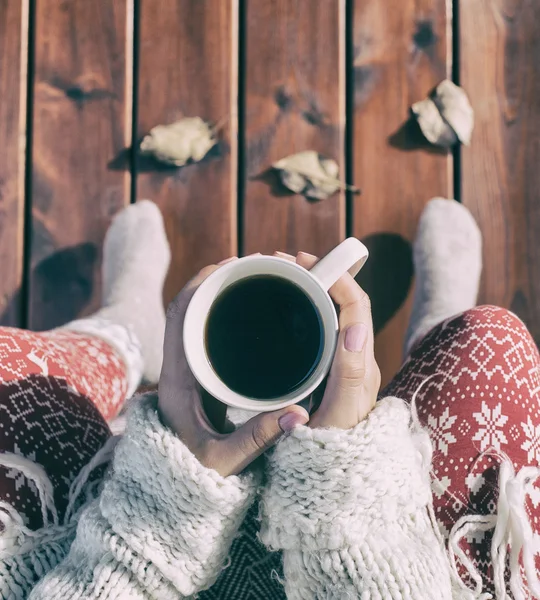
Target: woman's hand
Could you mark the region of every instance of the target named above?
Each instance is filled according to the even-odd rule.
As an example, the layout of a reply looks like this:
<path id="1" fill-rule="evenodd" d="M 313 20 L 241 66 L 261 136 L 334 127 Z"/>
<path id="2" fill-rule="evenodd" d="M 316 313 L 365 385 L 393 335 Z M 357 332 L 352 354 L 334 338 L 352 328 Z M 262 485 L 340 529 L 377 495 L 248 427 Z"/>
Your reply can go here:
<path id="1" fill-rule="evenodd" d="M 380 371 L 374 357 L 374 335 L 369 297 L 360 287 L 349 273 L 345 273 L 328 292 L 339 308 L 339 326 L 340 330 L 336 353 L 321 403 L 310 419 L 308 426 L 314 428 L 323 427 L 352 428 L 365 418 L 375 405 L 381 382 Z M 307 269 L 311 269 L 318 260 L 315 256 L 301 252 L 296 256 L 296 262 Z M 278 253 L 281 257 L 294 258 Z"/>
<path id="2" fill-rule="evenodd" d="M 260 414 L 247 421 L 243 426 L 229 434 L 218 433 L 211 423 L 203 407 L 200 387 L 196 381 L 188 366 L 183 347 L 183 327 L 185 314 L 190 300 L 198 286 L 212 273 L 228 260 L 218 265 L 212 265 L 205 268 L 192 280 L 186 286 L 169 306 L 166 323 L 163 365 L 159 383 L 159 411 L 164 424 L 172 429 L 204 466 L 214 469 L 224 476 L 239 474 L 246 467 L 280 438 L 284 431 L 288 431 L 296 425 L 306 423 L 309 417 L 307 413 L 302 407 L 293 405 L 278 411 Z"/>

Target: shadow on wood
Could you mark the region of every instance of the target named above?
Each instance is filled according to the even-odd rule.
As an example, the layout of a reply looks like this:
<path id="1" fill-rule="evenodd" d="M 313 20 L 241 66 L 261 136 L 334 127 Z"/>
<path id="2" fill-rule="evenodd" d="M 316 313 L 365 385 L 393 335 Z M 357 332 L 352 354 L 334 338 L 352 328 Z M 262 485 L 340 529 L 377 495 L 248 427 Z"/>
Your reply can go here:
<path id="1" fill-rule="evenodd" d="M 446 155 L 450 152 L 447 149 L 433 145 L 425 138 L 415 118 L 411 115 L 408 120 L 403 123 L 400 128 L 387 138 L 389 145 L 397 149 L 406 151 L 423 150 L 431 154 Z"/>
<path id="2" fill-rule="evenodd" d="M 279 171 L 270 166 L 269 168 L 257 175 L 247 178 L 251 181 L 260 181 L 268 186 L 271 195 L 275 197 L 281 197 L 283 198 L 297 195 L 297 192 L 294 192 L 290 190 L 282 183 Z M 301 193 L 299 195 L 303 197 L 309 204 L 317 204 L 320 202 L 324 202 L 328 200 L 328 198 L 323 200 L 320 199 L 310 198 Z"/>
<path id="3" fill-rule="evenodd" d="M 289 197 L 297 194 L 285 187 L 281 181 L 279 173 L 276 169 L 270 167 L 257 175 L 248 178 L 251 181 L 260 181 L 267 185 L 272 196 L 277 197 Z"/>
<path id="4" fill-rule="evenodd" d="M 78 317 L 91 299 L 94 285 L 94 275 L 98 260 L 98 251 L 95 245 L 90 243 L 82 243 L 75 246 L 65 248 L 54 253 L 43 260 L 33 270 L 30 310 L 32 330 L 45 330 L 60 326 Z"/>
<path id="5" fill-rule="evenodd" d="M 356 278 L 357 281 L 369 296 L 371 301 L 374 330 L 376 335 L 397 312 L 405 301 L 411 287 L 414 272 L 412 250 L 411 243 L 398 234 L 388 233 L 376 233 L 362 240 L 370 252 L 370 257 Z"/>
<path id="6" fill-rule="evenodd" d="M 208 152 L 202 160 L 197 163 L 189 162 L 182 167 L 166 164 L 156 159 L 152 156 L 143 154 L 139 148 L 142 137 L 137 144 L 136 163 L 137 173 L 147 173 L 158 172 L 163 174 L 172 176 L 177 175 L 180 170 L 194 164 L 201 164 L 219 158 L 228 153 L 230 149 L 227 143 L 221 140 Z M 129 146 L 120 152 L 107 164 L 108 170 L 119 171 L 127 171 L 131 170 L 132 155 L 133 149 Z"/>
<path id="7" fill-rule="evenodd" d="M 22 312 L 21 308 L 23 299 L 20 287 L 8 300 L 6 297 L 6 303 L 1 315 L 0 316 L 0 326 L 4 327 L 20 327 L 23 320 Z"/>

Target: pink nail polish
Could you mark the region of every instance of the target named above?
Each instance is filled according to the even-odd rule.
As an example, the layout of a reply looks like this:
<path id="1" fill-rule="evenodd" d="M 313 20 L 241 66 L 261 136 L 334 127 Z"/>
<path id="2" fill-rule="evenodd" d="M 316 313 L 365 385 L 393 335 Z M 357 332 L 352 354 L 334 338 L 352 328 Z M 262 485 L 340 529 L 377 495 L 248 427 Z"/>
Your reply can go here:
<path id="1" fill-rule="evenodd" d="M 305 424 L 307 421 L 305 415 L 302 415 L 295 412 L 291 412 L 286 414 L 280 418 L 278 422 L 280 427 L 284 432 L 288 432 L 292 430 L 296 426 Z"/>
<path id="2" fill-rule="evenodd" d="M 366 325 L 362 323 L 358 324 L 354 324 L 347 329 L 345 336 L 344 345 L 346 350 L 352 352 L 359 352 L 363 350 L 367 339 L 368 329 Z"/>

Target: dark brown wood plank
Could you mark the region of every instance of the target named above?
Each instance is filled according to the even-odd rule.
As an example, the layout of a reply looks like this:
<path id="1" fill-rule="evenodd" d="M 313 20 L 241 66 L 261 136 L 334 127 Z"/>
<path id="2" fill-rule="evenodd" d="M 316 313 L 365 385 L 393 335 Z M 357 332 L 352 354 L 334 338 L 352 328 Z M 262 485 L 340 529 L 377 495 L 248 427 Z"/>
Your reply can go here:
<path id="1" fill-rule="evenodd" d="M 338 162 L 342 178 L 344 174 L 345 76 L 345 2 L 341 0 L 260 0 L 246 3 L 245 80 L 245 194 L 243 232 L 245 253 L 280 250 L 292 253 L 302 250 L 320 255 L 327 252 L 345 236 L 345 204 L 343 192 L 338 192 L 327 200 L 312 203 L 302 196 L 284 192 L 268 169 L 273 162 L 288 155 L 305 150 L 313 150 Z"/>
<path id="2" fill-rule="evenodd" d="M 0 0 L 0 211 L 0 262 L 2 273 L 0 284 L 0 324 L 4 325 L 21 326 L 23 321 L 20 287 L 22 283 L 23 265 L 24 190 L 25 166 L 26 122 L 27 66 L 28 34 L 28 0 Z"/>
<path id="3" fill-rule="evenodd" d="M 140 20 L 140 66 L 139 73 L 138 132 L 140 138 L 156 125 L 171 123 L 183 117 L 199 116 L 207 121 L 224 124 L 220 132 L 220 143 L 202 162 L 177 169 L 161 169 L 138 161 L 137 198 L 150 198 L 159 205 L 165 217 L 173 259 L 165 290 L 165 301 L 169 302 L 191 276 L 202 267 L 237 253 L 236 213 L 237 127 L 236 107 L 237 85 L 238 8 L 236 0 L 162 0 L 158 2 L 142 0 Z"/>
<path id="4" fill-rule="evenodd" d="M 113 165 L 115 159 L 130 143 L 131 128 L 132 48 L 132 0 L 73 0 L 69 1 L 39 0 L 36 4 L 36 24 L 32 172 L 32 232 L 30 298 L 30 327 L 37 329 L 49 328 L 96 309 L 99 304 L 101 286 L 99 273 L 102 241 L 112 216 L 130 200 L 130 170 L 116 170 Z"/>
<path id="5" fill-rule="evenodd" d="M 540 341 L 540 104 L 540 4 L 536 2 L 499 2 L 488 0 L 470 0 L 460 4 L 460 71 L 462 84 L 469 94 L 475 113 L 475 128 L 470 148 L 464 148 L 462 154 L 462 196 L 464 204 L 470 208 L 480 224 L 484 241 L 484 266 L 480 302 L 510 307 L 527 323 L 538 345 Z"/>
<path id="6" fill-rule="evenodd" d="M 360 281 L 371 295 L 376 329 L 376 355 L 381 368 L 383 384 L 393 376 L 401 364 L 403 338 L 411 308 L 411 247 L 419 216 L 425 203 L 434 196 L 452 197 L 452 160 L 450 155 L 440 154 L 423 147 L 421 139 L 414 127 L 407 123 L 409 106 L 429 93 L 433 87 L 450 74 L 451 61 L 450 16 L 447 11 L 452 4 L 446 0 L 356 0 L 354 6 L 354 61 L 353 66 L 354 88 L 354 181 L 364 193 L 354 201 L 354 235 L 366 240 L 372 251 L 369 266 L 361 273 Z"/>

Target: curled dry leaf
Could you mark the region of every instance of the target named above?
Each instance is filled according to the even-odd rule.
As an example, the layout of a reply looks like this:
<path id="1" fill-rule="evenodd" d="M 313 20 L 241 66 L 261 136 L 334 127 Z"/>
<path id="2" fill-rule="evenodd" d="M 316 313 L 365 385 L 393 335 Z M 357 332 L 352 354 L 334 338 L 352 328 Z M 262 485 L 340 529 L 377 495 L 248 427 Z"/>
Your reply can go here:
<path id="1" fill-rule="evenodd" d="M 350 189 L 359 192 L 357 188 L 343 184 L 339 179 L 339 166 L 333 159 L 323 157 L 316 152 L 309 150 L 290 155 L 274 163 L 272 167 L 278 171 L 282 183 L 286 188 L 307 198 L 317 200 L 325 200 L 339 189 Z"/>
<path id="2" fill-rule="evenodd" d="M 199 117 L 188 117 L 167 125 L 156 125 L 142 141 L 140 147 L 142 153 L 153 157 L 157 160 L 168 165 L 180 167 L 190 161 L 195 162 L 202 160 L 209 151 L 217 142 L 214 128 Z"/>
<path id="3" fill-rule="evenodd" d="M 432 94 L 427 98 L 414 104 L 411 109 L 426 139 L 433 144 L 444 147 L 450 147 L 459 141 L 465 145 L 469 145 L 474 124 L 474 111 L 464 90 L 449 80 L 444 80 L 437 86 Z"/>

